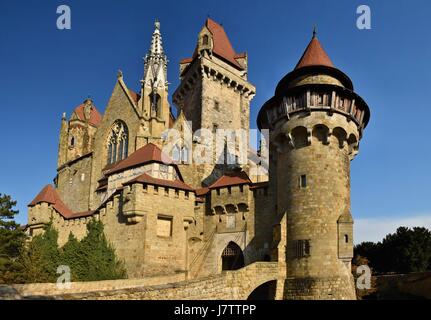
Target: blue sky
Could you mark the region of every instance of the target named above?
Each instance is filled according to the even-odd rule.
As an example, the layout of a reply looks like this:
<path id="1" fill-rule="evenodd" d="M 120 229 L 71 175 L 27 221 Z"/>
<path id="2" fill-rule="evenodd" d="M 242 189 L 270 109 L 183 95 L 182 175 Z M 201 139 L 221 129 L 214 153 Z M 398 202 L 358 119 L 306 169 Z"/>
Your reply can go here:
<path id="1" fill-rule="evenodd" d="M 428 124 L 431 118 L 428 93 L 431 87 L 431 47 L 428 15 L 431 10 L 430 1 L 328 1 L 189 1 L 67 1 L 34 1 L 0 0 L 0 95 L 1 121 L 0 192 L 12 195 L 19 203 L 19 222 L 26 223 L 26 206 L 44 185 L 51 182 L 55 175 L 60 121 L 62 111 L 68 114 L 90 94 L 99 110 L 104 110 L 116 80 L 117 69 L 122 69 L 127 86 L 137 90 L 143 71 L 142 58 L 148 49 L 155 18 L 160 20 L 165 50 L 169 58 L 168 75 L 171 95 L 178 84 L 179 60 L 192 54 L 200 28 L 208 14 L 223 25 L 236 51 L 247 51 L 249 56 L 249 79 L 257 87 L 257 94 L 251 105 L 251 126 L 256 128 L 256 115 L 262 103 L 271 97 L 278 81 L 294 67 L 310 39 L 313 25 L 317 24 L 318 36 L 335 65 L 350 76 L 358 93 L 368 102 L 371 110 L 371 121 L 365 132 L 359 156 L 352 162 L 352 212 L 361 230 L 356 239 L 376 239 L 400 223 L 429 225 L 431 213 L 430 189 L 431 173 L 431 153 Z M 72 13 L 72 29 L 60 31 L 56 27 L 56 8 L 62 4 L 70 5 Z M 372 30 L 356 29 L 356 8 L 363 3 L 371 6 Z M 375 234 L 368 226 L 374 223 Z"/>

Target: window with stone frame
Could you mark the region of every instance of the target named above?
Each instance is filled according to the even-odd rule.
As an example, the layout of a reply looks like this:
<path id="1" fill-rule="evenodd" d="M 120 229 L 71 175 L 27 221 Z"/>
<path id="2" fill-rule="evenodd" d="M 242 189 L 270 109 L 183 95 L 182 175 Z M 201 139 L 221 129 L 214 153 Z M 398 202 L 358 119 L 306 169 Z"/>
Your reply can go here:
<path id="1" fill-rule="evenodd" d="M 298 259 L 305 258 L 310 256 L 310 248 L 311 248 L 310 244 L 310 240 L 295 240 L 293 250 L 294 248 L 294 257 Z"/>
<path id="2" fill-rule="evenodd" d="M 171 216 L 159 215 L 157 218 L 157 225 L 156 229 L 157 231 L 156 233 L 158 237 L 160 237 L 167 238 L 172 237 L 173 227 L 173 219 Z"/>
<path id="3" fill-rule="evenodd" d="M 111 127 L 110 132 L 107 143 L 107 164 L 112 164 L 124 159 L 128 157 L 128 148 L 129 140 L 128 129 L 125 123 L 120 120 L 116 120 Z"/>

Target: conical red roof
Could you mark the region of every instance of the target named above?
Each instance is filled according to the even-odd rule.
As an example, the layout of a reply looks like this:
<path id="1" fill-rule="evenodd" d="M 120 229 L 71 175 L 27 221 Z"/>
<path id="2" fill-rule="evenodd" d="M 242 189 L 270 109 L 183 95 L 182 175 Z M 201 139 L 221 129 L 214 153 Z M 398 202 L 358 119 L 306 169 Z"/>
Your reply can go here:
<path id="1" fill-rule="evenodd" d="M 317 37 L 313 36 L 312 40 L 311 40 L 294 70 L 304 67 L 309 66 L 323 66 L 334 67 L 333 63 L 323 48 L 320 42 Z"/>

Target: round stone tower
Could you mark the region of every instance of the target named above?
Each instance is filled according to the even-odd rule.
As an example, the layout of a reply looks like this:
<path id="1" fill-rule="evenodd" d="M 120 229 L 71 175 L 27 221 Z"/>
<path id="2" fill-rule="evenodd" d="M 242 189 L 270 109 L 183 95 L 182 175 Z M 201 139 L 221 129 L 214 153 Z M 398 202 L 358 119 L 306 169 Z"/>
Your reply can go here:
<path id="1" fill-rule="evenodd" d="M 350 162 L 358 152 L 359 143 L 370 116 L 369 108 L 363 99 L 354 92 L 353 85 L 348 76 L 334 66 L 314 33 L 312 39 L 294 70 L 286 75 L 279 83 L 275 91 L 275 95 L 263 105 L 259 113 L 257 122 L 260 129 L 270 129 L 270 155 L 275 161 L 270 170 L 270 179 L 276 181 L 274 184 L 278 213 L 286 216 L 286 250 L 286 277 L 284 292 L 284 299 L 356 299 L 353 277 L 351 271 L 351 260 L 353 256 L 353 221 L 350 210 Z"/>

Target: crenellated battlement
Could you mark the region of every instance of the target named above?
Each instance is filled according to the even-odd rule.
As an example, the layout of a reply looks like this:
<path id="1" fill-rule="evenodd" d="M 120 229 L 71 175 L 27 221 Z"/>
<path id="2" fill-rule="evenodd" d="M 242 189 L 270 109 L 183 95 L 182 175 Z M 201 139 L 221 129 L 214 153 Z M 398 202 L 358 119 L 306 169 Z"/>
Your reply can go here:
<path id="1" fill-rule="evenodd" d="M 336 113 L 344 116 L 348 122 L 352 121 L 356 126 L 359 131 L 359 138 L 362 137 L 362 133 L 369 120 L 369 108 L 362 98 L 352 91 L 339 86 L 327 84 L 304 85 L 290 90 L 282 97 L 276 96 L 265 103 L 260 112 L 258 124 L 260 128 L 267 127 L 274 129 L 277 125 L 279 121 L 283 121 L 289 120 L 297 115 L 301 116 L 305 116 L 309 115 L 313 112 L 325 112 L 329 117 Z"/>

